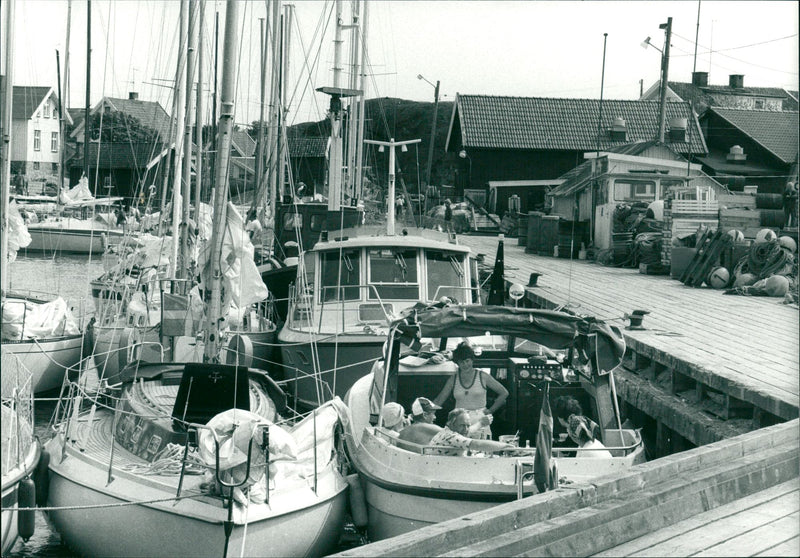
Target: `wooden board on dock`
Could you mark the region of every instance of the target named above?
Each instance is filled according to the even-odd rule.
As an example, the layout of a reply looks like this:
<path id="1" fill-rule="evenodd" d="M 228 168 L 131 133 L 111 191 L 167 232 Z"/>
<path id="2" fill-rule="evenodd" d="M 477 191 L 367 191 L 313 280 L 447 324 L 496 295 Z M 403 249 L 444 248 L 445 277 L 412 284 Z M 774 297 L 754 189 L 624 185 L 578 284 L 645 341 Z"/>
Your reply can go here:
<path id="1" fill-rule="evenodd" d="M 662 370 L 668 370 L 675 378 L 673 384 L 680 390 L 684 382 L 696 383 L 700 394 L 707 387 L 723 394 L 725 402 L 730 403 L 731 418 L 741 402 L 756 408 L 784 420 L 797 417 L 800 391 L 797 379 L 800 366 L 797 341 L 800 331 L 797 305 L 783 305 L 780 298 L 723 295 L 719 290 L 689 288 L 666 276 L 641 275 L 637 269 L 608 267 L 592 262 L 538 256 L 524 253 L 524 248 L 505 243 L 505 262 L 519 269 L 505 273 L 508 280 L 527 286 L 531 272 L 541 273 L 537 287 L 526 289 L 526 299 L 539 306 L 549 308 L 567 304 L 574 311 L 624 325 L 623 315 L 635 309 L 650 310 L 643 323 L 645 330 L 624 330 L 629 353 L 645 356 Z M 497 237 L 471 237 L 467 240 L 473 251 L 485 253 L 488 261 L 494 261 L 497 245 Z"/>

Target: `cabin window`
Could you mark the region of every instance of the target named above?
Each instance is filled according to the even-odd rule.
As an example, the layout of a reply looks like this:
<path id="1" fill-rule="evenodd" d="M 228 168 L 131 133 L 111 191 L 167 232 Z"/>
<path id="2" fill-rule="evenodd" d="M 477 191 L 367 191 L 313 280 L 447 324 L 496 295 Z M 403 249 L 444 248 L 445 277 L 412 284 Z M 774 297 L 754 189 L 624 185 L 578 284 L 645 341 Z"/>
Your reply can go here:
<path id="1" fill-rule="evenodd" d="M 51 152 L 55 153 L 58 152 L 58 132 L 51 132 Z"/>
<path id="2" fill-rule="evenodd" d="M 34 143 L 33 147 L 34 151 L 40 151 L 41 149 L 41 131 L 39 130 L 34 130 Z"/>
<path id="3" fill-rule="evenodd" d="M 322 302 L 341 300 L 356 300 L 360 299 L 359 285 L 360 281 L 360 256 L 358 248 L 348 250 L 334 250 L 321 253 L 321 275 L 320 294 Z"/>
<path id="4" fill-rule="evenodd" d="M 369 262 L 369 284 L 374 287 L 369 289 L 369 298 L 412 300 L 420 299 L 417 265 L 417 256 L 416 249 L 412 248 L 407 249 L 399 248 L 385 249 L 372 249 L 368 250 Z"/>
<path id="5" fill-rule="evenodd" d="M 43 112 L 44 118 L 50 118 L 50 108 L 49 103 L 45 103 L 43 106 Z"/>
<path id="6" fill-rule="evenodd" d="M 637 202 L 647 202 L 656 200 L 656 185 L 654 181 L 630 180 L 615 180 L 614 187 L 614 201 Z"/>
<path id="7" fill-rule="evenodd" d="M 312 232 L 318 232 L 322 230 L 324 224 L 326 219 L 326 215 L 322 214 L 311 215 L 310 222 L 310 228 Z"/>
<path id="8" fill-rule="evenodd" d="M 298 230 L 302 229 L 303 221 L 302 214 L 291 212 L 286 212 L 283 217 L 283 230 Z"/>
<path id="9" fill-rule="evenodd" d="M 439 251 L 428 251 L 426 255 L 428 279 L 428 299 L 437 300 L 444 296 L 447 296 L 463 303 L 470 302 L 465 288 L 464 255 L 455 253 Z"/>

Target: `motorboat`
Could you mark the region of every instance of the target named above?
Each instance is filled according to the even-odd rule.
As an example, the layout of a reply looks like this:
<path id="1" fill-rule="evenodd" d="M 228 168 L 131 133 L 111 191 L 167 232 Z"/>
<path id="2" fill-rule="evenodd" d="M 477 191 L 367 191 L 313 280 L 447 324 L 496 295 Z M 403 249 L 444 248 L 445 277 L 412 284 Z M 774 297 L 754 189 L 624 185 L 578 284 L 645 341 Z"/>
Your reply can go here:
<path id="1" fill-rule="evenodd" d="M 326 554 L 336 543 L 344 524 L 347 487 L 335 441 L 346 411 L 339 399 L 302 416 L 288 406 L 283 389 L 261 370 L 217 364 L 189 363 L 144 364 L 135 362 L 104 382 L 99 390 L 86 389 L 80 382 L 72 382 L 64 392 L 54 424 L 55 436 L 44 445 L 50 468 L 47 495 L 48 518 L 70 548 L 86 556 L 318 556 Z"/>
<path id="2" fill-rule="evenodd" d="M 8 554 L 19 536 L 28 540 L 33 534 L 34 526 L 35 485 L 32 479 L 40 458 L 41 446 L 34 433 L 33 395 L 31 374 L 16 355 L 8 353 L 4 349 L 2 353 L 2 395 L 0 425 L 2 433 L 2 464 L 2 515 L 0 521 L 0 529 L 2 536 L 0 550 L 3 556 Z"/>
<path id="3" fill-rule="evenodd" d="M 481 305 L 438 305 L 413 307 L 389 326 L 385 358 L 376 362 L 371 372 L 354 383 L 344 400 L 351 413 L 350 427 L 346 432 L 346 448 L 364 486 L 370 540 L 379 540 L 524 497 L 623 470 L 646 460 L 640 431 L 622 423 L 614 392 L 613 369 L 621 362 L 625 347 L 619 329 L 599 321 L 564 312 Z M 458 369 L 453 362 L 438 356 L 466 340 L 475 351 L 474 367 L 490 374 L 510 392 L 505 404 L 495 413 L 491 428 L 495 440 L 516 440 L 514 449 L 493 454 L 441 455 L 441 448 L 430 445 L 431 434 L 425 439 L 392 432 L 383 426 L 382 406 L 394 401 L 408 410 L 417 396 L 435 397 Z M 553 429 L 549 406 L 550 396 L 573 396 L 598 425 L 604 453 L 591 458 L 559 442 L 548 451 Z M 443 427 L 452 403 L 437 412 L 436 426 Z M 538 484 L 535 475 L 538 461 L 550 480 Z"/>
<path id="4" fill-rule="evenodd" d="M 288 317 L 278 335 L 284 374 L 296 379 L 294 396 L 306 406 L 315 406 L 337 395 L 341 398 L 355 382 L 370 371 L 375 360 L 380 357 L 390 324 L 403 311 L 422 301 L 435 301 L 444 297 L 465 304 L 480 300 L 477 285 L 477 264 L 470 256 L 470 247 L 458 243 L 455 235 L 430 229 L 403 228 L 395 234 L 388 233 L 385 228 L 364 226 L 330 232 L 303 255 L 299 263 L 296 280 L 290 290 Z"/>

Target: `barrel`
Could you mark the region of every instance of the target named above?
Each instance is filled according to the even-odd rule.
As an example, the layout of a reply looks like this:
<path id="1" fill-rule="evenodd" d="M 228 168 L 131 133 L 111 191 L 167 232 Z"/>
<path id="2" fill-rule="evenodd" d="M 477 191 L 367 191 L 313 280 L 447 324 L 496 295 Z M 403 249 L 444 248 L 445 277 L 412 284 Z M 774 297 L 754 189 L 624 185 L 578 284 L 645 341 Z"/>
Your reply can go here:
<path id="1" fill-rule="evenodd" d="M 527 226 L 526 253 L 535 254 L 538 252 L 538 245 L 540 234 L 540 226 L 543 215 L 541 212 L 529 212 Z"/>
<path id="2" fill-rule="evenodd" d="M 760 226 L 774 228 L 783 228 L 785 224 L 785 213 L 783 209 L 760 209 Z"/>
<path id="3" fill-rule="evenodd" d="M 552 256 L 554 253 L 554 247 L 558 245 L 558 236 L 560 216 L 544 215 L 542 219 L 540 227 L 540 241 L 538 245 L 538 251 L 539 255 L 545 255 Z"/>
<path id="4" fill-rule="evenodd" d="M 756 209 L 783 209 L 783 198 L 782 194 L 768 193 L 757 193 L 755 197 L 756 201 Z"/>
<path id="5" fill-rule="evenodd" d="M 517 237 L 519 246 L 526 246 L 527 242 L 528 228 L 528 214 L 520 214 L 518 218 Z"/>

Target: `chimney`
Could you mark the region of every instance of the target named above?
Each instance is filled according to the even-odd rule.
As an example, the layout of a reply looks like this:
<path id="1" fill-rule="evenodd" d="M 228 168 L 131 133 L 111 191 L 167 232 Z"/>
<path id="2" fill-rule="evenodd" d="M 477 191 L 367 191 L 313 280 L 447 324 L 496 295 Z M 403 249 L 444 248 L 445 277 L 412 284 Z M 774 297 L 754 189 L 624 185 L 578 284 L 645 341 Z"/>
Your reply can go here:
<path id="1" fill-rule="evenodd" d="M 696 71 L 692 73 L 692 85 L 700 87 L 704 87 L 708 86 L 708 72 Z"/>
<path id="2" fill-rule="evenodd" d="M 748 155 L 744 154 L 743 148 L 738 145 L 733 145 L 730 150 L 726 157 L 727 162 L 734 163 L 744 163 L 746 160 L 747 156 Z"/>
<path id="3" fill-rule="evenodd" d="M 686 141 L 686 133 L 688 122 L 687 118 L 682 118 L 679 117 L 670 119 L 669 124 L 669 137 L 671 142 L 682 142 Z"/>
<path id="4" fill-rule="evenodd" d="M 729 77 L 729 87 L 733 89 L 744 89 L 744 75 L 738 74 L 731 74 Z"/>
<path id="5" fill-rule="evenodd" d="M 129 92 L 129 100 L 138 100 L 138 92 Z"/>
<path id="6" fill-rule="evenodd" d="M 620 117 L 615 118 L 609 131 L 609 137 L 611 141 L 626 141 L 627 137 L 627 132 L 626 121 Z"/>

